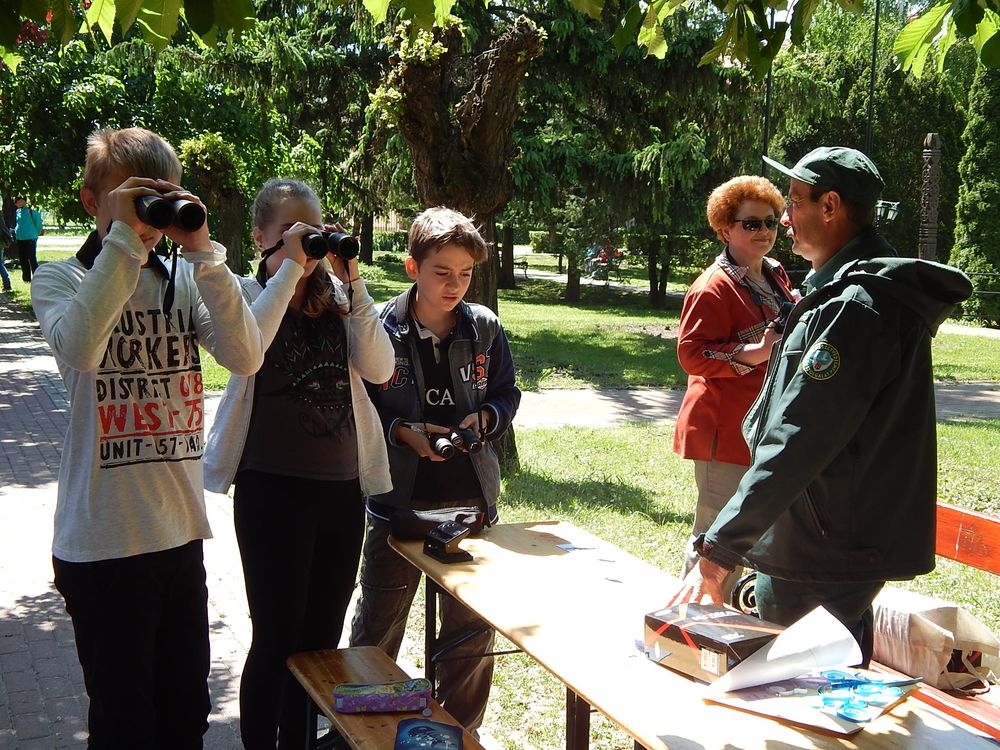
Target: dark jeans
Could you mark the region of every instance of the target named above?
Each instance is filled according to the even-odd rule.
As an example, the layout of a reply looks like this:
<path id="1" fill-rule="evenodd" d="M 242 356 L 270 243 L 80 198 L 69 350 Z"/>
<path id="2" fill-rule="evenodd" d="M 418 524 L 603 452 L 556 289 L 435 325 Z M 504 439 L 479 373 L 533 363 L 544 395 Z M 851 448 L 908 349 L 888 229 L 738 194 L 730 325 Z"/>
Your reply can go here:
<path id="1" fill-rule="evenodd" d="M 36 254 L 37 243 L 37 239 L 22 239 L 16 241 L 20 266 L 23 280 L 27 283 L 31 281 L 32 273 L 37 269 L 38 265 Z"/>
<path id="2" fill-rule="evenodd" d="M 2 278 L 3 289 L 6 290 L 10 289 L 11 285 L 10 278 L 5 263 L 4 254 L 4 250 L 2 246 L 0 246 L 0 278 Z"/>
<path id="3" fill-rule="evenodd" d="M 363 535 L 364 508 L 358 481 L 319 481 L 244 470 L 236 476 L 234 515 L 235 528 L 241 554 L 253 635 L 240 686 L 241 736 L 247 750 L 283 748 L 303 748 L 305 741 L 306 694 L 285 667 L 286 657 L 298 651 L 337 648 L 354 588 Z"/>
<path id="4" fill-rule="evenodd" d="M 858 665 L 866 669 L 872 656 L 874 637 L 874 620 L 872 602 L 884 586 L 885 581 L 836 583 L 788 581 L 757 573 L 754 591 L 757 605 L 761 618 L 787 627 L 822 604 L 836 618 L 851 632 L 861 649 L 863 661 Z"/>
<path id="5" fill-rule="evenodd" d="M 399 652 L 411 605 L 421 578 L 421 572 L 388 546 L 389 523 L 368 516 L 360 580 L 362 591 L 352 625 L 351 646 L 379 646 L 395 660 Z M 448 657 L 465 657 L 440 661 L 437 672 L 439 686 L 437 698 L 444 708 L 471 732 L 482 724 L 490 691 L 494 662 L 493 656 L 480 656 L 492 651 L 495 634 L 491 628 L 448 653 Z M 440 638 L 445 641 L 471 627 L 485 625 L 484 621 L 450 595 L 438 597 L 438 610 L 440 621 Z"/>
<path id="6" fill-rule="evenodd" d="M 90 701 L 88 749 L 94 750 L 179 750 L 201 749 L 211 707 L 208 688 L 209 652 L 206 579 L 201 539 L 173 549 L 124 558 L 76 564 L 53 558 L 56 586 L 64 598 L 74 629 L 76 644 Z"/>

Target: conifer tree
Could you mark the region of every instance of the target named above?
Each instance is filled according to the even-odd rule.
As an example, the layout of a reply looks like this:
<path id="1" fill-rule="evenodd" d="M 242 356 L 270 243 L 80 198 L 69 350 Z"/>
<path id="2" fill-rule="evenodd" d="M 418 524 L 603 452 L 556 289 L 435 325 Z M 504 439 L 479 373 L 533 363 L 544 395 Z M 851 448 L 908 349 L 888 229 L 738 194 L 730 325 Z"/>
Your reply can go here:
<path id="1" fill-rule="evenodd" d="M 975 293 L 964 306 L 965 314 L 987 324 L 1000 324 L 1000 223 L 1000 173 L 996 167 L 1000 162 L 1000 70 L 979 66 L 969 98 L 969 117 L 963 136 L 965 153 L 959 165 L 961 183 L 956 213 L 956 244 L 951 256 L 952 263 L 971 275 Z"/>

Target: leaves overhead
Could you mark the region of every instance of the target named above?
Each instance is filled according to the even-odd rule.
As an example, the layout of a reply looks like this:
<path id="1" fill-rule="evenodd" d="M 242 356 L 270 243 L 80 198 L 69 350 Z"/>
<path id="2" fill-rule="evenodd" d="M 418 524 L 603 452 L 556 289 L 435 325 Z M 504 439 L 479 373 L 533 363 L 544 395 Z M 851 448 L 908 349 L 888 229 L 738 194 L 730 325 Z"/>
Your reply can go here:
<path id="1" fill-rule="evenodd" d="M 206 45 L 214 47 L 217 39 L 237 37 L 248 29 L 256 17 L 254 0 L 57 0 L 0 0 L 0 58 L 13 69 L 21 59 L 14 44 L 23 19 L 50 24 L 53 33 L 64 46 L 81 27 L 86 31 L 98 29 L 110 42 L 115 26 L 125 32 L 137 21 L 147 42 L 161 51 L 170 41 L 181 22 Z M 768 71 L 787 38 L 794 45 L 802 45 L 816 9 L 824 4 L 835 4 L 860 14 L 872 5 L 857 0 L 711 0 L 716 12 L 724 22 L 714 45 L 702 60 L 702 65 L 720 59 L 742 63 L 759 76 Z M 902 67 L 920 77 L 931 50 L 936 50 L 941 61 L 957 41 L 965 38 L 973 44 L 983 65 L 1000 68 L 1000 0 L 942 0 L 930 6 L 899 35 L 894 50 Z M 628 45 L 639 45 L 648 57 L 663 59 L 671 42 L 665 23 L 679 7 L 696 8 L 696 0 L 653 0 L 614 8 L 622 16 L 610 40 L 620 54 Z M 451 14 L 479 12 L 459 5 L 456 0 L 399 0 L 398 18 L 410 21 L 416 31 L 446 25 Z M 569 0 L 575 11 L 597 21 L 613 3 L 602 0 Z M 376 24 L 387 22 L 391 5 L 390 0 L 363 0 L 363 5 Z M 330 5 L 341 5 L 347 0 L 330 0 Z"/>

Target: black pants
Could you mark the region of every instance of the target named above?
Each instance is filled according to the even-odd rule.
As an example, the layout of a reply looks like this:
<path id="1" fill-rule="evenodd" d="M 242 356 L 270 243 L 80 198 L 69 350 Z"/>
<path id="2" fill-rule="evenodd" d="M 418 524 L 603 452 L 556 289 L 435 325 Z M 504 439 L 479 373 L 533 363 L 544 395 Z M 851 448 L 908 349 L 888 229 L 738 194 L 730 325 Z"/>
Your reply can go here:
<path id="1" fill-rule="evenodd" d="M 30 282 L 33 273 L 38 267 L 36 252 L 37 246 L 37 239 L 21 239 L 17 241 L 18 256 L 22 274 L 22 278 L 25 283 Z"/>
<path id="2" fill-rule="evenodd" d="M 88 749 L 140 750 L 201 749 L 211 707 L 208 688 L 209 652 L 206 580 L 201 539 L 173 549 L 124 558 L 76 564 L 53 558 L 56 586 L 64 598 L 74 627 L 75 639 L 90 702 Z"/>
<path id="3" fill-rule="evenodd" d="M 789 626 L 819 606 L 823 606 L 847 628 L 860 646 L 862 656 L 861 667 L 867 668 L 872 657 L 874 640 L 874 628 L 873 601 L 884 586 L 885 581 L 839 583 L 799 582 L 780 579 L 757 573 L 754 590 L 756 602 L 761 618 L 785 626 Z"/>
<path id="4" fill-rule="evenodd" d="M 355 583 L 364 529 L 364 508 L 358 480 L 340 482 L 311 480 L 244 470 L 236 477 L 234 519 L 243 565 L 253 636 L 240 687 L 240 722 L 244 748 L 274 750 L 277 736 L 279 749 L 304 747 L 306 695 L 286 668 L 285 659 L 296 651 L 337 648 Z"/>

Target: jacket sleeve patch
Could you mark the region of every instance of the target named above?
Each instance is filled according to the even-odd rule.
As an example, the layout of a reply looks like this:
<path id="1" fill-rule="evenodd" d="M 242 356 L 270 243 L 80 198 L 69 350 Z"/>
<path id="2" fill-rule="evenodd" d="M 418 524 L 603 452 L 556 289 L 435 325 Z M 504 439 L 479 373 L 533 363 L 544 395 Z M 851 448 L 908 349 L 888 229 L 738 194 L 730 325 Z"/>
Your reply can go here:
<path id="1" fill-rule="evenodd" d="M 834 376 L 840 368 L 841 358 L 838 350 L 832 345 L 825 341 L 819 341 L 810 348 L 802 360 L 801 368 L 804 374 L 812 379 L 820 381 L 828 380 Z"/>

